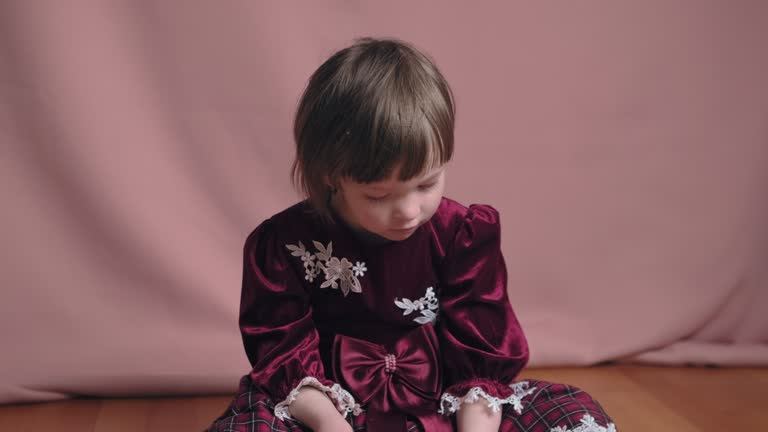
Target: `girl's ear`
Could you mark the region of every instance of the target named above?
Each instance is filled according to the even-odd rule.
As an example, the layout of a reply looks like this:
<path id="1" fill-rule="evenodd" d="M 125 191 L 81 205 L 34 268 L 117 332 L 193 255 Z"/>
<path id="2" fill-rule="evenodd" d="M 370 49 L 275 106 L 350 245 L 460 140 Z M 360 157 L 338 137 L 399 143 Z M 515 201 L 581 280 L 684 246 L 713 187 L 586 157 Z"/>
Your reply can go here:
<path id="1" fill-rule="evenodd" d="M 323 176 L 323 181 L 324 183 L 328 188 L 331 193 L 331 194 L 335 194 L 338 190 L 339 189 L 338 182 L 334 182 L 330 180 L 330 177 L 326 175 L 327 176 Z"/>

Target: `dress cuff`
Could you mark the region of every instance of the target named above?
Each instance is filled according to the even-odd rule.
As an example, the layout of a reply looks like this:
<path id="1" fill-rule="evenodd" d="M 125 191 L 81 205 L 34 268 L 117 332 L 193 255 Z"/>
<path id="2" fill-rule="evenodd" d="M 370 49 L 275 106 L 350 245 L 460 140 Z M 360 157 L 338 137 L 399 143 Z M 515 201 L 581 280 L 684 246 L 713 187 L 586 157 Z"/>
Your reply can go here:
<path id="1" fill-rule="evenodd" d="M 323 384 L 315 377 L 308 376 L 302 379 L 287 396 L 286 398 L 275 406 L 274 411 L 275 416 L 281 420 L 285 420 L 294 418 L 290 415 L 289 406 L 297 397 L 301 388 L 308 385 L 321 391 L 332 400 L 338 411 L 346 418 L 348 414 L 358 415 L 362 412 L 359 404 L 355 403 L 354 397 L 347 391 L 342 388 L 339 384 L 335 383 L 330 387 Z"/>
<path id="2" fill-rule="evenodd" d="M 529 381 L 522 381 L 505 386 L 508 392 L 510 388 L 512 394 L 503 398 L 491 395 L 487 390 L 483 388 L 488 386 L 476 386 L 471 388 L 461 397 L 450 393 L 451 388 L 443 394 L 440 400 L 440 407 L 438 413 L 447 415 L 456 413 L 464 403 L 474 403 L 484 398 L 489 408 L 494 412 L 498 412 L 503 404 L 512 404 L 513 408 L 518 415 L 522 413 L 522 399 L 536 391 L 535 387 L 529 388 Z"/>

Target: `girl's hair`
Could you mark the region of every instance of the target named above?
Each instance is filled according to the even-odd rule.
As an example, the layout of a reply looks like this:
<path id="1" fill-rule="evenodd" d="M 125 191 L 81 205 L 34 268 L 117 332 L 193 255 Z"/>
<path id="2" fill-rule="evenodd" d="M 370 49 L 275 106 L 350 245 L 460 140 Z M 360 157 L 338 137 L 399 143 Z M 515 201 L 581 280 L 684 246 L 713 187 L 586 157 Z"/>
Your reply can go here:
<path id="1" fill-rule="evenodd" d="M 453 152 L 455 108 L 451 89 L 437 67 L 427 56 L 408 44 L 398 40 L 364 38 L 337 52 L 318 68 L 311 77 L 299 103 L 294 122 L 294 136 L 296 144 L 296 156 L 292 170 L 294 185 L 307 196 L 314 209 L 326 220 L 332 220 L 329 199 L 340 179 L 349 179 L 361 183 L 369 183 L 387 179 L 398 166 L 399 180 L 406 181 L 449 161 Z"/>

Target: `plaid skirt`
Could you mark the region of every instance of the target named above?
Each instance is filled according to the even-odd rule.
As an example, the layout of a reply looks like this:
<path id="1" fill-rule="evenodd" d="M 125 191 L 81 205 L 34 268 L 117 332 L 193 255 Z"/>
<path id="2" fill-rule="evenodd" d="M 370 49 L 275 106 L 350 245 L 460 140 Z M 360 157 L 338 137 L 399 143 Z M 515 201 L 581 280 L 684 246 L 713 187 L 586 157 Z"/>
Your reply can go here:
<path id="1" fill-rule="evenodd" d="M 612 432 L 616 431 L 612 421 L 598 402 L 585 392 L 573 386 L 528 379 L 528 388 L 535 388 L 534 392 L 522 399 L 522 411 L 518 414 L 510 404 L 502 406 L 502 420 L 500 432 Z M 274 415 L 274 401 L 259 398 L 247 389 L 237 395 L 225 412 L 210 427 L 206 432 L 311 432 L 311 430 L 295 420 L 282 421 Z M 363 412 L 358 416 L 348 415 L 347 420 L 355 431 L 366 431 L 364 406 Z M 416 419 L 408 421 L 408 432 L 424 431 Z"/>

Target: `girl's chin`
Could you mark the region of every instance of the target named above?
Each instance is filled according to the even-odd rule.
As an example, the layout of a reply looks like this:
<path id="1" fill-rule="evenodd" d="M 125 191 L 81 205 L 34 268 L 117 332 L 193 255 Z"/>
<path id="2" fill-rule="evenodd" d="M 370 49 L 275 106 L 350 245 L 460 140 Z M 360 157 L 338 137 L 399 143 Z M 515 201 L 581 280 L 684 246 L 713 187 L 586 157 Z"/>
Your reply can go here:
<path id="1" fill-rule="evenodd" d="M 387 230 L 378 234 L 380 236 L 386 238 L 390 240 L 397 241 L 404 240 L 410 237 L 415 232 L 418 227 L 414 227 L 406 230 L 398 230 L 390 229 L 392 230 Z"/>

